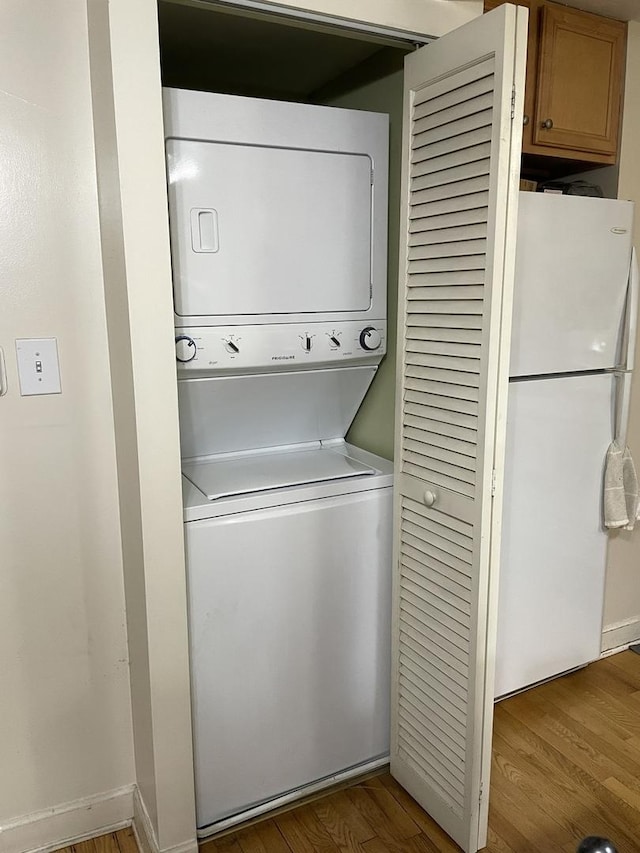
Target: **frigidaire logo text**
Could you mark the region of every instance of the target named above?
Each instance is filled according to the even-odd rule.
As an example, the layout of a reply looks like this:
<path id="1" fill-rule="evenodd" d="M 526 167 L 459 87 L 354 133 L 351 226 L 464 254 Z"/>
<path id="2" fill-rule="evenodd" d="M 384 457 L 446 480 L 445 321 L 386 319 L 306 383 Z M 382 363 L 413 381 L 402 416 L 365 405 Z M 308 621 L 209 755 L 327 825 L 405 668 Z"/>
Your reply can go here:
<path id="1" fill-rule="evenodd" d="M 294 355 L 281 355 L 279 356 L 272 356 L 272 360 L 291 360 L 296 358 L 296 356 Z"/>

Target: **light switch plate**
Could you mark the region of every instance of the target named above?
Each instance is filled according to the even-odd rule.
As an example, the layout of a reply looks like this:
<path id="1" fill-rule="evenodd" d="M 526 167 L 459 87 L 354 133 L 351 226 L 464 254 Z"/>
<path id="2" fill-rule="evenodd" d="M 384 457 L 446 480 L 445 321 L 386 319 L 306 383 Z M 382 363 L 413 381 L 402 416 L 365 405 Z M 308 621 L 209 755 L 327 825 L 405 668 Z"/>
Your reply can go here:
<path id="1" fill-rule="evenodd" d="M 56 338 L 46 338 L 42 339 L 16 339 L 16 349 L 21 396 L 56 394 L 61 392 L 61 386 Z"/>

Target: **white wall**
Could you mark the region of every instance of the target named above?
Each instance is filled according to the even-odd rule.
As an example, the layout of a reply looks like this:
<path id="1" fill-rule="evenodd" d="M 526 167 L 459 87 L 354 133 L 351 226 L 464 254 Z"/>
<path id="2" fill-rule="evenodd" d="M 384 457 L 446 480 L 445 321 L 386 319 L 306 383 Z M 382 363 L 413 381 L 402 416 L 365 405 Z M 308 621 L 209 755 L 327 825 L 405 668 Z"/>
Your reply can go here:
<path id="1" fill-rule="evenodd" d="M 633 532 L 620 531 L 610 534 L 605 599 L 603 648 L 608 649 L 640 638 L 640 526 Z M 635 200 L 636 205 L 634 240 L 636 246 L 640 251 L 640 158 L 638 154 L 640 143 L 640 22 L 629 22 L 627 58 L 618 194 L 620 198 Z M 632 400 L 628 441 L 640 472 L 640 349 L 636 357 L 636 367 L 632 387 Z"/>
<path id="2" fill-rule="evenodd" d="M 403 70 L 395 70 L 365 84 L 361 84 L 338 95 L 326 99 L 322 102 L 332 106 L 383 112 L 389 114 L 389 209 L 388 232 L 387 299 L 387 353 L 349 431 L 347 439 L 356 445 L 389 459 L 393 459 L 394 445 L 398 278 L 398 263 L 400 215 L 400 181 L 402 136 Z"/>
<path id="3" fill-rule="evenodd" d="M 0 6 L 0 337 L 7 363 L 9 390 L 0 403 L 0 825 L 14 824 L 3 849 L 20 849 L 29 821 L 14 820 L 60 804 L 116 789 L 133 781 L 132 735 L 116 468 L 94 160 L 85 2 L 77 0 L 4 0 Z M 16 337 L 57 336 L 62 374 L 62 395 L 20 397 L 14 346 Z"/>

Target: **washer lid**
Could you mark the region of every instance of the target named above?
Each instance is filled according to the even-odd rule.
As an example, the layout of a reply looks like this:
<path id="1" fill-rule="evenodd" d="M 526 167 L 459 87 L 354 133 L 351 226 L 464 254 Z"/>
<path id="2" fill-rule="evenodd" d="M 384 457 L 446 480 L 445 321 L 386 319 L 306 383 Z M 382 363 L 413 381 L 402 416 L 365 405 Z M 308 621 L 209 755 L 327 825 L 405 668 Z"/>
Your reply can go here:
<path id="1" fill-rule="evenodd" d="M 324 447 L 310 449 L 282 451 L 244 455 L 183 464 L 183 475 L 211 500 L 274 489 L 375 474 L 374 469 L 343 453 Z"/>

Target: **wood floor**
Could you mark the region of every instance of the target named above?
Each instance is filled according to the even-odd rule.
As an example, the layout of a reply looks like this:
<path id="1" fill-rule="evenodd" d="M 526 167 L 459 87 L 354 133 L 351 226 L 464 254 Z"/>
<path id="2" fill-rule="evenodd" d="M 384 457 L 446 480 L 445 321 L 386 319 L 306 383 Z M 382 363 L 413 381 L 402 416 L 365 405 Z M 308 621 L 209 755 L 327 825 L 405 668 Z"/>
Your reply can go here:
<path id="1" fill-rule="evenodd" d="M 493 762 L 490 798 L 489 852 L 496 853 L 574 853 L 580 839 L 588 835 L 606 835 L 616 844 L 619 853 L 640 852 L 640 656 L 627 651 L 596 663 L 587 668 L 497 704 L 495 716 Z M 201 853 L 364 853 L 455 853 L 459 850 L 387 773 L 201 845 Z M 64 853 L 136 853 L 134 835 L 128 830 L 66 849 Z"/>
<path id="2" fill-rule="evenodd" d="M 58 853 L 139 853 L 138 847 L 132 828 L 126 828 L 116 832 L 85 841 L 64 848 Z"/>

